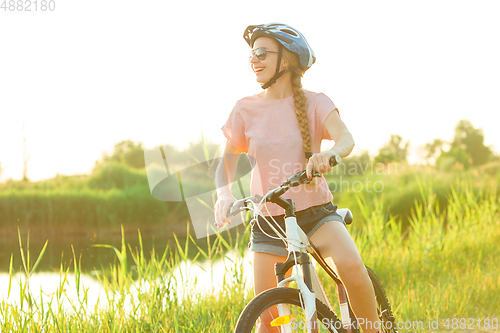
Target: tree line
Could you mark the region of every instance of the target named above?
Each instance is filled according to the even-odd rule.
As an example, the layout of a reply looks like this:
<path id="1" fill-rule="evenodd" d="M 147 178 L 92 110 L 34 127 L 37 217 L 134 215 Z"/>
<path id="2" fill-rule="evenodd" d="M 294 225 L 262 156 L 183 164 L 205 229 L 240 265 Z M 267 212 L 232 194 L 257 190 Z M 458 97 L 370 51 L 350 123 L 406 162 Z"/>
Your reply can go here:
<path id="1" fill-rule="evenodd" d="M 457 167 L 465 169 L 481 166 L 487 163 L 500 160 L 499 156 L 495 153 L 491 147 L 484 144 L 484 135 L 482 129 L 474 128 L 470 121 L 466 120 L 460 120 L 456 126 L 454 136 L 452 140 L 448 142 L 438 138 L 418 148 L 419 155 L 427 164 L 432 165 L 441 170 L 447 171 L 453 167 Z M 403 162 L 407 161 L 410 144 L 409 140 L 405 142 L 401 136 L 392 134 L 390 140 L 380 149 L 378 154 L 374 159 L 374 163 L 380 163 Z"/>
<path id="2" fill-rule="evenodd" d="M 453 139 L 449 142 L 438 138 L 418 148 L 419 155 L 425 163 L 445 171 L 455 167 L 467 169 L 480 166 L 490 162 L 500 160 L 491 147 L 484 144 L 484 135 L 482 129 L 476 128 L 467 120 L 460 120 L 456 126 Z M 396 162 L 407 162 L 411 142 L 405 140 L 399 135 L 393 134 L 388 141 L 379 150 L 377 155 L 372 159 L 366 151 L 348 158 L 352 162 L 365 164 L 369 162 L 387 164 Z M 123 163 L 132 168 L 145 168 L 144 157 L 144 148 L 142 143 L 125 140 L 116 144 L 111 154 L 103 154 L 102 161 L 96 161 L 96 165 L 111 162 Z M 219 147 L 215 143 L 199 141 L 191 144 L 185 149 L 181 150 L 172 145 L 168 144 L 162 146 L 165 155 L 170 163 L 182 164 L 200 155 L 203 144 L 207 145 L 212 155 Z"/>
<path id="3" fill-rule="evenodd" d="M 453 139 L 449 142 L 438 138 L 418 148 L 419 155 L 426 164 L 432 165 L 441 170 L 447 171 L 454 167 L 466 169 L 481 166 L 489 162 L 500 161 L 500 157 L 495 153 L 491 147 L 484 144 L 484 135 L 482 129 L 476 128 L 467 120 L 460 120 L 456 126 Z M 394 134 L 379 150 L 377 155 L 372 159 L 367 151 L 348 157 L 348 161 L 365 165 L 372 162 L 385 164 L 403 162 L 407 162 L 411 142 L 404 140 L 400 135 Z M 145 169 L 144 152 L 143 143 L 130 140 L 124 140 L 114 145 L 112 153 L 103 153 L 101 160 L 95 162 L 95 167 L 113 163 L 123 164 L 133 169 Z M 203 161 L 202 157 L 204 149 L 209 151 L 212 158 L 220 146 L 202 139 L 181 150 L 170 144 L 161 145 L 163 152 L 169 163 L 182 165 L 189 161 L 198 160 Z M 1 161 L 0 163 L 0 176 L 2 172 Z"/>

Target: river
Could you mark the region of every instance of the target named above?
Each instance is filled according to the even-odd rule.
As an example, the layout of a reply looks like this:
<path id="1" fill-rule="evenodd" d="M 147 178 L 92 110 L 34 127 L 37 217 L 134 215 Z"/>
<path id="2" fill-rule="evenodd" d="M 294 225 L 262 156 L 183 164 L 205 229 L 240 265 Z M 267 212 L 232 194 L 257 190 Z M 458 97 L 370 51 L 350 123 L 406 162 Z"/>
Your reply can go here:
<path id="1" fill-rule="evenodd" d="M 29 280 L 29 287 L 33 295 L 39 302 L 41 298 L 45 300 L 56 293 L 61 283 L 60 267 L 69 268 L 69 272 L 64 287 L 67 297 L 64 301 L 65 306 L 71 306 L 71 302 L 78 302 L 78 297 L 73 266 L 73 247 L 77 260 L 81 260 L 81 288 L 89 288 L 88 305 L 92 309 L 101 301 L 106 299 L 105 291 L 97 276 L 117 261 L 115 252 L 111 248 L 93 247 L 97 244 L 106 244 L 121 249 L 121 233 L 98 235 L 93 234 L 85 235 L 62 235 L 52 234 L 42 237 L 35 237 L 31 234 L 29 240 L 30 266 L 32 267 L 45 243 L 48 239 L 47 248 L 35 272 Z M 225 271 L 238 257 L 236 250 L 226 251 L 223 258 L 211 262 L 200 257 L 196 261 L 191 262 L 199 251 L 191 241 L 189 245 L 189 260 L 175 267 L 173 274 L 177 281 L 182 282 L 177 284 L 178 294 L 182 294 L 183 289 L 187 288 L 204 293 L 221 290 Z M 21 296 L 19 285 L 27 283 L 21 258 L 18 236 L 0 238 L 0 301 L 5 300 L 12 304 L 19 304 Z M 142 235 L 142 244 L 146 260 L 150 258 L 150 252 L 154 248 L 158 256 L 162 256 L 168 245 L 168 252 L 176 248 L 175 238 L 151 235 Z M 248 288 L 252 283 L 252 269 L 250 261 L 250 253 L 247 249 L 244 253 L 243 264 L 245 277 Z M 127 245 L 134 252 L 140 248 L 139 238 L 137 234 L 127 233 L 124 238 Z M 127 251 L 129 271 L 132 275 L 136 267 L 132 259 L 130 249 Z M 13 261 L 12 287 L 9 295 L 9 268 L 12 255 Z M 207 239 L 196 240 L 196 244 L 206 251 L 207 247 Z M 27 234 L 22 236 L 23 251 L 26 260 Z M 185 246 L 185 239 L 179 239 L 180 245 Z"/>

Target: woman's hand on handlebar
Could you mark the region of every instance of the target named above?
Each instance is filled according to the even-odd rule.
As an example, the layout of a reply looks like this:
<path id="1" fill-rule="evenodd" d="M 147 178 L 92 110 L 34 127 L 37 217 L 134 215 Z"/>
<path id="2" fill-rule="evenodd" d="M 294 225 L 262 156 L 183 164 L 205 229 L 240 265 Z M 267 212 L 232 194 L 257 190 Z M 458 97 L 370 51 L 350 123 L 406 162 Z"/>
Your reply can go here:
<path id="1" fill-rule="evenodd" d="M 223 194 L 219 196 L 218 195 L 217 203 L 216 201 L 214 213 L 215 219 L 215 225 L 220 228 L 224 226 L 224 222 L 231 224 L 230 220 L 227 218 L 227 214 L 228 210 L 236 200 L 236 199 L 233 195 Z"/>
<path id="2" fill-rule="evenodd" d="M 330 172 L 332 169 L 330 162 L 331 159 L 335 160 L 336 153 L 332 151 L 324 151 L 326 152 L 317 153 L 312 155 L 306 167 L 306 172 L 308 179 L 311 179 L 312 171 L 313 167 L 316 172 L 318 172 L 322 174 Z"/>

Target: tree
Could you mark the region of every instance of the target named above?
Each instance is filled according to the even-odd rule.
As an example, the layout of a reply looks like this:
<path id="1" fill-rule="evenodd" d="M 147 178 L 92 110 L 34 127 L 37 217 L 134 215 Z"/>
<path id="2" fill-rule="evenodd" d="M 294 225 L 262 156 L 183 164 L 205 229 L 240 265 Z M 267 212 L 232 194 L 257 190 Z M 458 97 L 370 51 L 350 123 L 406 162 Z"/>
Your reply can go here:
<path id="1" fill-rule="evenodd" d="M 426 159 L 430 159 L 435 158 L 440 155 L 443 151 L 443 146 L 447 143 L 441 139 L 434 139 L 434 141 L 430 143 L 427 143 L 423 148 L 425 156 Z"/>
<path id="2" fill-rule="evenodd" d="M 345 165 L 345 169 L 337 168 L 332 171 L 333 173 L 344 172 L 345 175 L 360 175 L 358 174 L 364 175 L 368 169 L 368 167 L 371 161 L 369 153 L 367 150 L 363 150 L 362 152 L 355 155 L 350 155 L 342 160 L 343 164 Z"/>
<path id="3" fill-rule="evenodd" d="M 425 144 L 425 145 L 418 148 L 418 152 L 420 157 L 425 160 L 429 164 L 433 164 L 437 159 L 445 150 L 445 146 L 449 146 L 449 143 L 444 141 L 444 140 L 437 138 L 439 139 L 435 139 L 430 143 Z"/>
<path id="4" fill-rule="evenodd" d="M 374 163 L 382 163 L 386 164 L 392 162 L 401 162 L 406 161 L 408 153 L 409 141 L 404 143 L 402 137 L 398 135 L 391 135 L 390 141 L 385 144 L 379 151 L 379 154 L 374 158 Z"/>
<path id="5" fill-rule="evenodd" d="M 102 163 L 113 162 L 121 163 L 125 164 L 130 167 L 138 169 L 145 168 L 144 154 L 144 150 L 143 146 L 141 142 L 136 143 L 130 140 L 125 140 L 116 144 L 111 155 L 105 153 L 103 154 Z M 100 164 L 97 161 L 96 164 Z"/>
<path id="6" fill-rule="evenodd" d="M 491 148 L 484 145 L 484 137 L 482 129 L 475 129 L 468 120 L 461 120 L 457 125 L 455 129 L 455 134 L 453 142 L 452 141 L 450 151 L 457 150 L 464 150 L 470 157 L 472 165 L 477 166 L 485 164 L 492 156 Z"/>
<path id="7" fill-rule="evenodd" d="M 484 135 L 482 129 L 477 129 L 467 120 L 461 120 L 456 126 L 453 141 L 449 144 L 450 148 L 446 151 L 442 150 L 440 155 L 436 160 L 436 165 L 441 169 L 447 170 L 457 163 L 466 169 L 475 166 L 480 166 L 493 159 L 494 155 L 491 148 L 484 145 Z"/>

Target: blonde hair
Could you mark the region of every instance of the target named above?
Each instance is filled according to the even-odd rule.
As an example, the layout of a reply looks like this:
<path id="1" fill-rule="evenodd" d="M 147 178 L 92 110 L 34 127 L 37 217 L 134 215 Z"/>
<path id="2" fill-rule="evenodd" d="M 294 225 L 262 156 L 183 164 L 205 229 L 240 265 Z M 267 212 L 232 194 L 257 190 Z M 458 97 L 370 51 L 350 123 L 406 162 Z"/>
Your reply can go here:
<path id="1" fill-rule="evenodd" d="M 285 48 L 283 48 L 283 59 L 288 62 L 290 67 L 297 66 L 299 67 L 292 72 L 291 79 L 294 95 L 295 112 L 299 123 L 301 135 L 303 140 L 303 148 L 305 153 L 310 152 L 311 154 L 311 137 L 308 120 L 306 106 L 306 97 L 303 89 L 301 80 L 304 73 L 304 69 L 300 65 L 298 56 Z M 306 157 L 306 164 L 308 160 Z"/>
<path id="2" fill-rule="evenodd" d="M 306 166 L 312 153 L 312 149 L 311 136 L 308 119 L 306 107 L 307 98 L 303 89 L 301 80 L 305 71 L 303 67 L 300 66 L 300 61 L 298 55 L 290 51 L 283 47 L 283 59 L 288 63 L 290 67 L 297 66 L 298 68 L 291 72 L 291 80 L 294 96 L 295 111 L 299 125 L 301 134 L 303 141 L 303 148 L 305 153 L 311 153 L 304 156 L 306 160 Z M 317 177 L 313 177 L 312 182 L 309 184 L 314 186 L 318 185 L 318 181 Z"/>

